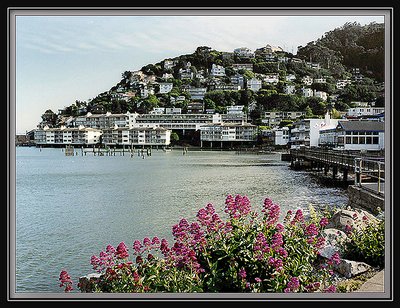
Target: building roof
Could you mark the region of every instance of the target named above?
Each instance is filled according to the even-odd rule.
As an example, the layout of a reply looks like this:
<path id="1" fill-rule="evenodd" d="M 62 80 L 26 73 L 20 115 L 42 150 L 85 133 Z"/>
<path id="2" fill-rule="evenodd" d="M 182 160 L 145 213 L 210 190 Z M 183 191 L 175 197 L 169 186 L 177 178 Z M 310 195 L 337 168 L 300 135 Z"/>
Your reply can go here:
<path id="1" fill-rule="evenodd" d="M 350 121 L 339 121 L 338 124 L 343 130 L 348 131 L 384 131 L 384 122 L 379 121 L 357 120 L 352 120 Z"/>

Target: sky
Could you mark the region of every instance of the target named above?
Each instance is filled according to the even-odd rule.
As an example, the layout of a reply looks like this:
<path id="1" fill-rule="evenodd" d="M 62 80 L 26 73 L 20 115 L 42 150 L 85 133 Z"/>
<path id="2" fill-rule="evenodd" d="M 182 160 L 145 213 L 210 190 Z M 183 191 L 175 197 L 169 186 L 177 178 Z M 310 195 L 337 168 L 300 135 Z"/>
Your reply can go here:
<path id="1" fill-rule="evenodd" d="M 320 38 L 327 32 L 342 26 L 347 22 L 357 22 L 363 25 L 373 22 L 384 23 L 384 15 L 380 12 L 368 15 L 331 15 L 315 15 L 302 11 L 301 15 L 288 14 L 284 15 L 272 15 L 262 14 L 246 16 L 237 12 L 233 15 L 219 13 L 203 15 L 188 13 L 184 15 L 174 14 L 127 15 L 85 15 L 51 15 L 46 10 L 46 15 L 23 14 L 15 16 L 15 63 L 16 82 L 15 91 L 15 134 L 23 134 L 37 127 L 44 112 L 50 108 L 55 113 L 77 101 L 87 101 L 106 91 L 119 82 L 124 71 L 135 71 L 148 64 L 158 63 L 165 59 L 193 53 L 198 46 L 208 46 L 215 50 L 231 52 L 236 48 L 247 47 L 253 51 L 268 44 L 281 47 L 286 51 L 296 54 L 298 46 L 304 46 L 309 42 Z"/>

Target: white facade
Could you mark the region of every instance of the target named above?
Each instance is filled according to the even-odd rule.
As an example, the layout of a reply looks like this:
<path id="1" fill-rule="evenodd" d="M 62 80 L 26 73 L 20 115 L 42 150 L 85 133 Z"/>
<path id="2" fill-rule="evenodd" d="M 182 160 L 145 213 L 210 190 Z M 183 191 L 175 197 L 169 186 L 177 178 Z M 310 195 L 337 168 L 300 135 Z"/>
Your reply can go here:
<path id="1" fill-rule="evenodd" d="M 313 79 L 309 76 L 304 76 L 302 79 L 302 83 L 304 83 L 306 85 L 311 85 L 313 83 Z"/>
<path id="2" fill-rule="evenodd" d="M 322 91 L 318 91 L 314 90 L 313 96 L 315 97 L 319 97 L 320 98 L 324 101 L 326 101 L 328 96 L 328 94 L 326 92 Z"/>
<path id="3" fill-rule="evenodd" d="M 273 73 L 275 74 L 268 74 L 264 77 L 263 81 L 270 84 L 277 84 L 279 81 L 279 74 L 277 73 Z"/>
<path id="4" fill-rule="evenodd" d="M 262 85 L 262 81 L 256 78 L 250 78 L 252 79 L 247 80 L 247 87 L 248 89 L 253 91 L 256 92 L 260 89 L 261 89 Z"/>
<path id="5" fill-rule="evenodd" d="M 233 106 L 229 106 L 225 107 L 227 108 L 227 114 L 243 114 L 244 105 L 235 105 Z"/>
<path id="6" fill-rule="evenodd" d="M 159 93 L 162 94 L 168 93 L 172 90 L 173 86 L 173 83 L 159 83 Z"/>
<path id="7" fill-rule="evenodd" d="M 100 129 L 112 127 L 116 125 L 119 127 L 132 127 L 135 122 L 135 119 L 138 114 L 136 113 L 132 113 L 128 112 L 124 114 L 113 114 L 109 112 L 102 114 L 91 114 L 90 112 L 83 116 L 79 116 L 75 118 L 75 126 L 77 127 L 81 126 Z"/>
<path id="8" fill-rule="evenodd" d="M 201 141 L 222 142 L 230 141 L 231 142 L 250 141 L 254 141 L 256 138 L 257 126 L 246 123 L 247 124 L 223 123 L 217 123 L 205 125 L 200 128 L 201 133 L 200 138 Z"/>
<path id="9" fill-rule="evenodd" d="M 355 117 L 371 115 L 377 115 L 382 113 L 385 112 L 385 108 L 375 107 L 358 107 L 354 108 L 349 108 L 346 113 L 346 116 L 349 117 Z"/>
<path id="10" fill-rule="evenodd" d="M 86 145 L 92 145 L 96 144 L 100 142 L 100 137 L 102 134 L 102 130 L 98 129 L 89 128 L 81 126 L 77 127 L 69 128 L 63 126 L 59 128 L 50 128 L 47 126 L 40 130 L 35 131 L 35 143 L 39 145 L 79 145 L 83 146 Z"/>
<path id="11" fill-rule="evenodd" d="M 211 76 L 220 77 L 225 76 L 225 68 L 222 66 L 214 64 L 212 64 L 212 67 L 210 73 Z"/>
<path id="12" fill-rule="evenodd" d="M 310 88 L 302 88 L 302 93 L 304 97 L 312 97 L 314 93 L 312 89 Z"/>
<path id="13" fill-rule="evenodd" d="M 153 126 L 155 127 L 136 127 L 128 129 L 126 128 L 113 128 L 105 129 L 103 133 L 103 143 L 106 145 L 133 145 L 156 146 L 166 146 L 170 144 L 170 137 L 171 131 L 167 129 L 160 127 Z"/>
<path id="14" fill-rule="evenodd" d="M 254 57 L 254 52 L 249 49 L 250 48 L 245 47 L 242 47 L 234 49 L 234 54 L 238 55 L 237 56 L 249 58 Z"/>
<path id="15" fill-rule="evenodd" d="M 302 119 L 294 123 L 292 128 L 290 131 L 290 140 L 291 148 L 297 148 L 300 146 L 312 147 L 313 146 L 318 146 L 319 142 L 319 133 L 321 129 L 325 129 L 335 127 L 339 120 L 337 119 L 331 119 L 328 113 L 327 113 L 324 119 Z"/>
<path id="16" fill-rule="evenodd" d="M 286 85 L 284 88 L 284 93 L 288 95 L 290 95 L 295 94 L 296 90 L 296 89 L 295 85 Z"/>
<path id="17" fill-rule="evenodd" d="M 289 128 L 287 127 L 283 127 L 281 128 L 277 128 L 273 130 L 274 132 L 274 141 L 275 145 L 287 145 L 289 141 Z"/>

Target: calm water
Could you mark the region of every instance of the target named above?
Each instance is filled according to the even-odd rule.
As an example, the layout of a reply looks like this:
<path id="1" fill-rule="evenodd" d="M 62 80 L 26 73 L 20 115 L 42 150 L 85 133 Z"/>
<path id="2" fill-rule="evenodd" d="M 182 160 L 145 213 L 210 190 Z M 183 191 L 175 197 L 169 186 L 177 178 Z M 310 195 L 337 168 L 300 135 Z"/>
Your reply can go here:
<path id="1" fill-rule="evenodd" d="M 90 256 L 97 255 L 110 243 L 116 247 L 122 240 L 131 248 L 134 240 L 152 236 L 165 237 L 172 243 L 171 227 L 183 217 L 194 222 L 197 211 L 208 203 L 212 203 L 219 214 L 223 215 L 224 199 L 229 194 L 240 194 L 249 196 L 253 208 L 261 209 L 263 201 L 267 196 L 280 205 L 283 213 L 290 209 L 300 208 L 307 210 L 309 203 L 319 208 L 327 205 L 344 206 L 348 199 L 344 189 L 322 187 L 304 172 L 290 170 L 288 162 L 280 162 L 280 154 L 255 155 L 251 154 L 238 155 L 234 152 L 210 151 L 190 151 L 184 156 L 180 150 L 166 152 L 153 150 L 151 157 L 141 158 L 135 155 L 96 156 L 90 155 L 66 156 L 61 149 L 45 149 L 16 147 L 16 292 L 62 292 L 58 285 L 59 272 L 63 269 L 67 269 L 75 283 L 80 276 L 93 272 L 90 263 Z"/>

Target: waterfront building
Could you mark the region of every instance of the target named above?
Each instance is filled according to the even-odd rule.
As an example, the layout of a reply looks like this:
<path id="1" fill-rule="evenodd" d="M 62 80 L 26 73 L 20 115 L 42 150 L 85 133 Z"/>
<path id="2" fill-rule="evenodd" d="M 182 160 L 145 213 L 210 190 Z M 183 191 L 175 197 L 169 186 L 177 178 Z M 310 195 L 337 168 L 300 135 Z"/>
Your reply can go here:
<path id="1" fill-rule="evenodd" d="M 109 112 L 101 114 L 93 114 L 89 112 L 85 115 L 76 117 L 74 121 L 72 122 L 72 126 L 77 127 L 81 126 L 93 128 L 102 129 L 116 126 L 120 127 L 133 127 L 137 113 L 132 113 L 128 112 L 124 114 L 113 114 Z"/>
<path id="2" fill-rule="evenodd" d="M 274 145 L 278 145 L 283 146 L 288 144 L 289 140 L 289 127 L 283 127 L 281 128 L 277 127 L 273 129 L 274 143 Z"/>
<path id="3" fill-rule="evenodd" d="M 100 137 L 102 134 L 102 130 L 98 129 L 85 127 L 81 125 L 82 126 L 76 127 L 68 127 L 62 126 L 58 128 L 50 128 L 46 125 L 43 129 L 39 129 L 34 132 L 34 136 L 35 144 L 38 145 L 59 146 L 66 145 L 78 145 L 83 146 L 94 145 L 100 142 Z"/>
<path id="4" fill-rule="evenodd" d="M 253 142 L 256 140 L 257 132 L 257 126 L 247 123 L 242 124 L 234 123 L 215 123 L 211 124 L 207 124 L 200 127 L 200 143 L 202 148 L 205 142 L 210 143 L 210 147 L 213 147 L 213 143 L 218 146 L 223 147 L 225 142 L 231 145 L 238 142 Z"/>
<path id="5" fill-rule="evenodd" d="M 289 143 L 291 148 L 298 148 L 303 146 L 308 147 L 318 146 L 319 142 L 319 133 L 321 129 L 331 128 L 336 126 L 339 120 L 330 118 L 329 112 L 327 112 L 324 119 L 301 119 L 295 122 L 290 130 L 290 134 Z"/>
<path id="6" fill-rule="evenodd" d="M 366 151 L 371 150 L 379 150 L 384 149 L 384 122 L 369 120 L 340 120 L 334 128 L 320 131 L 320 139 L 319 144 L 322 146 L 328 146 L 339 149 L 348 150 L 362 150 Z"/>
<path id="7" fill-rule="evenodd" d="M 103 139 L 102 143 L 107 146 L 163 146 L 168 146 L 170 143 L 170 138 L 171 130 L 166 129 L 162 127 L 153 126 L 151 127 L 143 127 L 123 128 L 119 127 L 109 128 L 103 130 Z"/>

